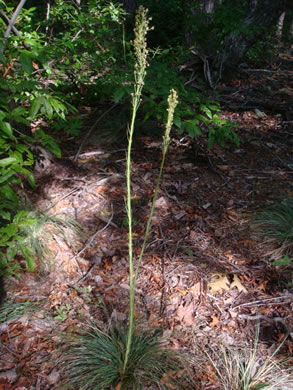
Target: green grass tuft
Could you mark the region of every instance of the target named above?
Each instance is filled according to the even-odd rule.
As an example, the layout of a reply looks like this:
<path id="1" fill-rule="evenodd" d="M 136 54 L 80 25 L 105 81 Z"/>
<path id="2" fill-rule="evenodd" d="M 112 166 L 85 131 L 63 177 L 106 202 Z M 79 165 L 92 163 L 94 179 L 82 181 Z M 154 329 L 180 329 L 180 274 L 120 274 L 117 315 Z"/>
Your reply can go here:
<path id="1" fill-rule="evenodd" d="M 93 390 L 118 389 L 120 390 L 141 389 L 148 385 L 155 385 L 160 389 L 181 388 L 177 383 L 174 387 L 168 386 L 175 381 L 172 374 L 179 369 L 183 368 L 179 358 L 174 352 L 163 347 L 155 331 L 141 331 L 133 334 L 132 343 L 125 372 L 123 369 L 128 333 L 126 329 L 111 330 L 107 333 L 92 325 L 90 331 L 86 332 L 76 341 L 70 343 L 67 352 L 67 357 L 63 355 L 65 372 L 68 379 L 68 384 L 73 386 L 74 389 Z"/>
<path id="2" fill-rule="evenodd" d="M 22 243 L 29 247 L 38 258 L 45 260 L 49 260 L 52 256 L 52 254 L 48 244 L 55 240 L 54 235 L 58 236 L 61 240 L 74 247 L 76 242 L 76 238 L 79 233 L 80 236 L 80 227 L 76 221 L 69 219 L 62 215 L 52 214 L 48 214 L 37 211 L 32 211 L 28 215 L 36 220 L 34 224 L 24 226 L 20 232 L 23 238 Z"/>
<path id="3" fill-rule="evenodd" d="M 41 302 L 15 302 L 7 301 L 2 304 L 2 305 L 0 309 L 0 323 L 8 322 L 16 319 L 26 314 L 31 313 L 38 311 L 39 311 L 40 306 Z"/>
<path id="4" fill-rule="evenodd" d="M 272 204 L 256 215 L 253 224 L 253 228 L 258 236 L 265 239 L 264 243 L 273 246 L 275 249 L 271 251 L 271 255 L 276 258 L 280 257 L 284 254 L 293 254 L 293 197 L 287 197 L 276 203 Z"/>

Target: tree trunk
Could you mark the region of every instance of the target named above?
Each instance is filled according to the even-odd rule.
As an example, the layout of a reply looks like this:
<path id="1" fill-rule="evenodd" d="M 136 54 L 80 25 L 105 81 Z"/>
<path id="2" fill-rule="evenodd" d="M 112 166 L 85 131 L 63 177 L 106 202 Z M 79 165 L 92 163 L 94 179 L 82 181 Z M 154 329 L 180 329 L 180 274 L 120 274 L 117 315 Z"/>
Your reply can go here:
<path id="1" fill-rule="evenodd" d="M 221 73 L 223 69 L 232 68 L 236 66 L 242 59 L 253 42 L 263 33 L 252 29 L 251 35 L 243 34 L 236 35 L 232 33 L 228 36 L 225 41 L 224 47 L 221 53 L 212 60 L 212 68 Z M 258 1 L 252 0 L 249 5 L 249 9 L 250 11 L 247 16 L 243 21 L 243 26 L 247 28 L 251 27 L 252 28 L 256 26 L 262 29 L 271 27 L 272 26 L 276 26 L 278 20 L 283 12 L 286 11 L 286 0 L 260 0 Z"/>
<path id="2" fill-rule="evenodd" d="M 6 293 L 4 287 L 4 280 L 2 275 L 1 274 L 0 272 L 0 306 L 3 301 L 6 295 Z"/>
<path id="3" fill-rule="evenodd" d="M 122 2 L 126 11 L 130 14 L 134 14 L 136 11 L 136 0 L 120 0 L 120 2 Z"/>
<path id="4" fill-rule="evenodd" d="M 290 11 L 286 12 L 283 28 L 282 34 L 282 38 L 285 43 L 292 43 L 293 33 L 293 9 Z"/>
<path id="5" fill-rule="evenodd" d="M 207 14 L 211 14 L 214 13 L 215 9 L 215 0 L 203 0 L 203 13 Z"/>
<path id="6" fill-rule="evenodd" d="M 277 29 L 276 34 L 278 39 L 281 40 L 283 32 L 284 23 L 286 12 L 283 12 L 280 16 L 277 23 Z"/>

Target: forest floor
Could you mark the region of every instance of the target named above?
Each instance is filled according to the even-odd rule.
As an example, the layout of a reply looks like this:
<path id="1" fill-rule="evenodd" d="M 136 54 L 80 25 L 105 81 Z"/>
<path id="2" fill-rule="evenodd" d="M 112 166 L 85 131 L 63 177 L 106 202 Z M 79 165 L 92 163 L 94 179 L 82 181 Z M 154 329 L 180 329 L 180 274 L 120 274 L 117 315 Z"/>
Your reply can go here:
<path id="1" fill-rule="evenodd" d="M 293 194 L 293 86 L 292 57 L 282 57 L 268 69 L 243 68 L 233 80 L 220 87 L 218 96 L 223 108 L 222 115 L 237 124 L 236 131 L 241 141 L 240 147 L 228 143 L 225 148 L 206 149 L 204 140 L 194 141 L 174 134 L 169 150 L 149 240 L 137 283 L 136 319 L 141 326 L 160 327 L 170 346 L 196 356 L 199 347 L 216 345 L 219 341 L 233 350 L 254 340 L 258 323 L 260 348 L 265 353 L 272 350 L 291 332 L 282 349 L 282 353 L 289 356 L 293 351 L 293 304 L 293 268 L 271 266 L 270 249 L 256 238 L 251 227 L 252 215 L 269 202 Z M 36 302 L 31 311 L 0 325 L 0 389 L 39 390 L 59 388 L 62 378 L 60 364 L 65 336 L 84 328 L 91 320 L 104 327 L 112 320 L 126 321 L 128 309 L 128 287 L 127 222 L 125 210 L 125 165 L 126 137 L 111 145 L 100 144 L 102 121 L 88 139 L 76 162 L 72 160 L 83 138 L 66 141 L 62 147 L 64 155 L 63 160 L 55 160 L 38 173 L 38 189 L 29 195 L 34 205 L 41 210 L 50 209 L 50 213 L 64 214 L 80 223 L 84 234 L 65 242 L 56 233 L 49 246 L 54 255 L 52 261 L 39 265 L 36 273 L 23 272 L 19 280 L 11 277 L 7 280 L 8 302 Z M 132 156 L 133 161 L 132 180 L 134 223 L 134 251 L 138 255 L 161 159 L 161 139 L 144 133 L 136 138 Z M 207 365 L 205 374 L 199 370 L 195 375 L 194 389 L 220 389 L 213 369 Z M 96 119 L 89 113 L 85 116 L 86 132 Z"/>

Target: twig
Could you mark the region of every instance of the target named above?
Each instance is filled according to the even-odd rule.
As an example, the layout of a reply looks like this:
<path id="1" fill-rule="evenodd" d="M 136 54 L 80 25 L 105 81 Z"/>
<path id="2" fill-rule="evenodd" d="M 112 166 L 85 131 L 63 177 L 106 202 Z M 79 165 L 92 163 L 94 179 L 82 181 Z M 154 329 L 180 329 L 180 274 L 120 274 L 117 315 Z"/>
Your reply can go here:
<path id="1" fill-rule="evenodd" d="M 279 162 L 281 162 L 284 167 L 291 169 L 289 165 L 288 167 L 288 163 L 287 165 L 286 162 L 277 155 L 276 154 L 273 156 L 279 160 Z M 261 145 L 268 150 L 270 150 L 270 148 L 261 140 L 259 141 L 263 144 Z M 292 170 L 293 172 L 293 167 Z"/>
<path id="2" fill-rule="evenodd" d="M 69 285 L 68 288 L 68 289 L 71 288 L 75 288 L 79 283 L 87 278 L 93 269 L 96 264 L 94 261 L 84 275 L 79 278 L 75 283 Z"/>
<path id="3" fill-rule="evenodd" d="M 26 2 L 26 0 L 20 0 L 20 1 L 13 14 L 11 19 L 9 23 L 2 42 L 2 46 L 0 49 L 0 53 L 4 53 L 5 47 L 13 26 L 15 22 L 18 15 L 25 4 Z"/>
<path id="4" fill-rule="evenodd" d="M 278 70 L 276 71 L 264 69 L 240 69 L 241 71 L 248 72 L 258 72 L 273 73 L 288 73 L 285 71 L 280 71 Z"/>
<path id="5" fill-rule="evenodd" d="M 125 149 L 116 149 L 118 150 L 110 151 L 95 151 L 87 152 L 80 154 L 79 155 L 80 158 L 84 157 L 88 157 L 96 155 L 105 155 L 121 152 L 123 151 L 124 152 L 127 150 Z M 71 156 L 70 159 L 74 159 L 75 157 L 76 156 Z"/>
<path id="6" fill-rule="evenodd" d="M 84 29 L 80 29 L 77 33 L 72 39 L 72 43 L 73 42 L 77 39 L 78 39 L 79 36 L 83 30 Z"/>
<path id="7" fill-rule="evenodd" d="M 94 234 L 87 242 L 83 248 L 75 255 L 70 258 L 70 260 L 74 260 L 80 272 L 82 272 L 79 264 L 77 260 L 77 257 L 81 255 L 90 245 L 94 240 L 98 234 L 102 232 L 111 224 L 113 217 L 113 210 L 110 218 L 106 225 L 101 229 L 97 230 Z M 68 286 L 70 287 L 67 288 L 72 288 L 86 278 L 91 271 L 95 264 L 96 263 L 92 264 L 86 273 L 81 276 L 76 282 Z"/>
<path id="8" fill-rule="evenodd" d="M 282 324 L 286 330 L 286 331 L 293 339 L 293 330 L 285 321 L 282 317 L 274 317 L 270 318 L 261 314 L 252 315 L 254 316 L 244 314 L 240 314 L 238 317 L 242 319 L 249 320 L 261 320 L 272 323 L 276 323 L 278 322 Z"/>
<path id="9" fill-rule="evenodd" d="M 18 357 L 19 359 L 19 355 L 18 351 L 17 353 L 7 346 L 1 342 L 0 343 L 1 347 L 4 348 L 10 353 L 14 356 Z M 9 360 L 7 358 L 6 362 L 8 363 L 9 362 L 13 363 L 15 361 Z"/>
<path id="10" fill-rule="evenodd" d="M 100 121 L 111 111 L 119 104 L 117 103 L 115 103 L 99 117 L 91 127 L 84 137 L 78 150 L 73 160 L 73 162 L 76 162 L 83 147 L 87 139 Z"/>
<path id="11" fill-rule="evenodd" d="M 99 233 L 101 233 L 105 230 L 106 230 L 108 226 L 112 223 L 113 215 L 113 209 L 110 218 L 106 224 L 102 229 L 97 230 L 87 242 L 83 248 L 75 255 L 70 259 L 72 259 L 76 258 L 82 254 L 91 244 Z"/>
<path id="12" fill-rule="evenodd" d="M 24 299 L 40 299 L 40 300 L 44 299 L 48 299 L 48 297 L 47 296 L 37 295 L 15 295 L 17 296 L 12 296 L 10 297 L 9 295 L 9 300 L 10 298 L 14 300 L 15 300 L 19 298 Z"/>
<path id="13" fill-rule="evenodd" d="M 68 193 L 63 196 L 60 198 L 54 203 L 46 209 L 45 208 L 45 212 L 47 212 L 53 208 L 61 201 L 68 197 L 79 190 L 84 186 L 82 185 L 80 186 L 75 188 Z"/>
<path id="14" fill-rule="evenodd" d="M 233 307 L 232 309 L 234 310 L 240 307 L 258 306 L 267 305 L 271 303 L 278 304 L 285 304 L 289 302 L 277 302 L 283 299 L 288 299 L 292 300 L 293 296 L 293 294 L 287 294 L 287 295 L 276 297 L 270 298 L 266 298 L 259 300 L 258 300 L 251 302 L 244 303 Z"/>
<path id="15" fill-rule="evenodd" d="M 6 23 L 9 25 L 10 21 L 10 20 L 6 14 L 5 14 L 3 10 L 0 10 L 0 14 Z M 16 36 L 20 36 L 21 35 L 19 31 L 13 26 L 12 27 L 12 31 Z M 23 46 L 27 49 L 30 49 L 30 45 L 29 45 L 25 42 L 23 42 Z"/>

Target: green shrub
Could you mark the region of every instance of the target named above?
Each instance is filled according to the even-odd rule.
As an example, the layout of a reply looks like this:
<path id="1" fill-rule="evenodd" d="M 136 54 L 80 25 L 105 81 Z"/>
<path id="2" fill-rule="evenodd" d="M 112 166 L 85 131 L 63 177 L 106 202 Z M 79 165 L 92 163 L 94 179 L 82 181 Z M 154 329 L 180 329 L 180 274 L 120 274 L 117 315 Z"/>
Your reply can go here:
<path id="1" fill-rule="evenodd" d="M 233 131 L 235 125 L 227 120 L 221 118 L 219 104 L 213 100 L 196 91 L 196 90 L 184 85 L 184 79 L 178 73 L 171 62 L 172 53 L 166 52 L 163 54 L 159 55 L 157 60 L 153 60 L 149 69 L 144 90 L 142 109 L 145 115 L 144 120 L 151 118 L 161 121 L 166 121 L 166 102 L 169 91 L 171 87 L 175 89 L 180 97 L 180 101 L 176 110 L 174 117 L 174 124 L 179 134 L 186 134 L 192 138 L 200 136 L 207 138 L 209 147 L 212 148 L 216 143 L 224 147 L 225 141 L 230 140 L 238 145 L 240 141 Z"/>
<path id="2" fill-rule="evenodd" d="M 155 58 L 151 60 L 142 94 L 141 113 L 142 121 L 156 120 L 160 123 L 164 123 L 167 118 L 167 99 L 171 88 L 175 89 L 180 97 L 180 101 L 177 107 L 174 117 L 174 124 L 175 128 L 179 134 L 186 134 L 193 139 L 200 137 L 207 139 L 208 146 L 211 148 L 216 144 L 223 146 L 228 139 L 239 146 L 239 139 L 233 130 L 235 128 L 235 124 L 225 119 L 221 118 L 219 104 L 214 100 L 205 96 L 190 87 L 184 85 L 184 78 L 179 75 L 173 60 L 174 56 L 176 57 L 176 52 L 167 49 L 158 53 Z M 116 102 L 122 101 L 130 93 L 132 86 L 128 81 L 129 75 L 123 75 L 124 82 L 120 81 L 119 86 L 112 85 L 112 90 L 114 87 L 113 100 Z M 114 80 L 109 78 L 109 87 Z"/>
<path id="3" fill-rule="evenodd" d="M 17 20 L 18 28 L 23 28 L 20 35 L 10 35 L 5 45 L 0 44 L 0 71 L 1 75 L 0 82 L 0 195 L 1 199 L 0 206 L 0 271 L 5 270 L 9 273 L 14 272 L 16 264 L 11 262 L 17 253 L 23 255 L 30 270 L 34 269 L 34 249 L 24 241 L 25 229 L 32 229 L 32 225 L 38 226 L 38 218 L 26 210 L 21 209 L 21 198 L 24 182 L 28 181 L 31 186 L 35 187 L 35 181 L 33 173 L 34 157 L 33 152 L 35 145 L 43 146 L 51 151 L 56 157 L 61 157 L 61 151 L 56 141 L 39 128 L 32 133 L 30 127 L 35 119 L 51 119 L 59 117 L 64 119 L 69 107 L 74 109 L 51 91 L 43 89 L 44 77 L 51 73 L 48 64 L 48 49 L 44 44 L 44 35 L 35 31 L 31 32 L 33 16 L 37 8 L 22 8 Z M 5 11 L 9 17 L 13 10 L 2 2 Z M 0 22 L 0 34 L 4 35 L 6 25 Z"/>

